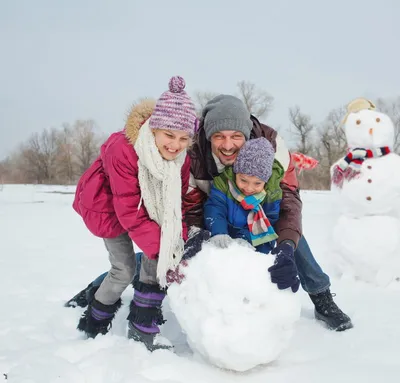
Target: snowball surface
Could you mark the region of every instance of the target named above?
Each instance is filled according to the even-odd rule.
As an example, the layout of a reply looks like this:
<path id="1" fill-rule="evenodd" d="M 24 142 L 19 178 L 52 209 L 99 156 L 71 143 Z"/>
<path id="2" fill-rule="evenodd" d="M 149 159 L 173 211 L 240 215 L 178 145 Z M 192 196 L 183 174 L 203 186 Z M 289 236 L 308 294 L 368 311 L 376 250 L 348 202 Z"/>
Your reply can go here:
<path id="1" fill-rule="evenodd" d="M 182 283 L 171 285 L 168 291 L 171 307 L 188 339 L 190 346 L 217 367 L 239 371 L 245 371 L 262 364 L 266 364 L 276 359 L 287 346 L 293 332 L 293 328 L 300 315 L 300 298 L 289 289 L 281 291 L 271 282 L 268 268 L 273 264 L 274 256 L 258 253 L 247 247 L 235 243 L 226 249 L 219 249 L 210 244 L 205 244 L 202 251 L 190 261 L 184 271 L 186 277 Z"/>

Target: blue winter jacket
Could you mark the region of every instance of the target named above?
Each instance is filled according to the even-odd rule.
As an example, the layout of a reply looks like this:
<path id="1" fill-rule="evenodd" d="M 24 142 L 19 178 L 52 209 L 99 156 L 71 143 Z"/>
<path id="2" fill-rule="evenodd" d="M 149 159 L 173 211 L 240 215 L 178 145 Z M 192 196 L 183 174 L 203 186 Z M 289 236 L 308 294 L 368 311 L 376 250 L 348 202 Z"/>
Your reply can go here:
<path id="1" fill-rule="evenodd" d="M 226 167 L 220 175 L 214 178 L 209 197 L 204 206 L 204 212 L 205 228 L 211 232 L 211 236 L 222 234 L 227 234 L 233 238 L 241 238 L 246 240 L 251 244 L 250 234 L 247 222 L 247 217 L 250 210 L 245 210 L 235 198 L 231 194 L 229 188 L 228 179 L 235 183 L 235 177 L 232 167 Z M 280 187 L 280 183 L 284 174 L 283 168 L 278 161 L 274 160 L 272 176 L 265 186 L 266 196 L 262 204 L 263 209 L 272 226 L 276 224 L 279 219 L 280 207 L 282 196 L 282 191 Z M 275 245 L 275 240 L 258 246 L 257 245 L 256 250 L 263 253 L 269 253 Z"/>

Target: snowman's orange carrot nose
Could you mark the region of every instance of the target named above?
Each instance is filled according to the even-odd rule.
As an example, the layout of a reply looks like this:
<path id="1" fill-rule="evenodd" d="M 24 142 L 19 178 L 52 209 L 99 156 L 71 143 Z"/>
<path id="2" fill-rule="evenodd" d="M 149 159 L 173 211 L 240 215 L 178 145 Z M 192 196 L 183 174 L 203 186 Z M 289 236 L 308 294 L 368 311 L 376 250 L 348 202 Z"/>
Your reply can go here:
<path id="1" fill-rule="evenodd" d="M 373 128 L 370 128 L 369 130 L 369 134 L 372 135 L 373 133 Z"/>

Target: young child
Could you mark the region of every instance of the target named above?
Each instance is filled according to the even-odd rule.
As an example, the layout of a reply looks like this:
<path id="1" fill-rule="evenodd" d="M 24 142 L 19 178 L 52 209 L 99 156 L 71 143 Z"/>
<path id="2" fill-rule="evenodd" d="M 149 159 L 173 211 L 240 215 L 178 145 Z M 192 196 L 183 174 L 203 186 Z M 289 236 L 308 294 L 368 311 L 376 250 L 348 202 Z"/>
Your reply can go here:
<path id="1" fill-rule="evenodd" d="M 157 343 L 158 325 L 163 323 L 161 304 L 165 296 L 166 276 L 168 270 L 175 269 L 182 257 L 184 242 L 187 238 L 187 229 L 182 219 L 182 196 L 186 193 L 189 181 L 190 161 L 186 151 L 195 132 L 196 120 L 195 105 L 184 90 L 185 84 L 184 79 L 178 76 L 170 79 L 168 91 L 164 92 L 155 104 L 147 101 L 135 106 L 130 113 L 124 130 L 111 135 L 102 146 L 100 155 L 79 181 L 73 206 L 93 235 L 103 238 L 109 257 L 111 268 L 79 322 L 78 328 L 90 337 L 107 333 L 117 310 L 121 306 L 121 294 L 131 282 L 135 273 L 136 263 L 133 242 L 143 251 L 139 276 L 135 282 L 135 289 L 128 319 L 128 337 L 145 343 L 149 350 L 165 347 Z"/>
<path id="2" fill-rule="evenodd" d="M 246 142 L 240 150 L 233 167 L 226 167 L 224 171 L 214 179 L 209 197 L 204 207 L 205 226 L 211 233 L 210 241 L 219 247 L 226 248 L 233 239 L 241 239 L 247 241 L 261 253 L 268 253 L 274 248 L 277 236 L 273 227 L 278 221 L 282 196 L 280 184 L 284 174 L 284 170 L 280 163 L 274 159 L 275 153 L 272 145 L 265 137 L 253 139 Z"/>

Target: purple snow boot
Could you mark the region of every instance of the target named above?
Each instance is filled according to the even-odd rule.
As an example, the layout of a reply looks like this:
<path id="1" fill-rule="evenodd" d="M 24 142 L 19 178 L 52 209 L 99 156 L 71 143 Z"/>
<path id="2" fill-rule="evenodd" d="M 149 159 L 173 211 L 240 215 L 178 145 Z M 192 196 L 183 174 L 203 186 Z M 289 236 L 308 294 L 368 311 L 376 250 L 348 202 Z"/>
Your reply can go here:
<path id="1" fill-rule="evenodd" d="M 151 285 L 138 282 L 135 285 L 134 295 L 130 305 L 130 312 L 128 318 L 128 338 L 144 343 L 149 351 L 153 351 L 159 349 L 170 349 L 172 346 L 159 335 L 160 331 L 159 326 L 165 322 L 163 318 L 161 306 L 166 293 L 160 289 L 158 285 Z"/>
<path id="2" fill-rule="evenodd" d="M 121 306 L 121 299 L 112 305 L 105 305 L 93 298 L 93 301 L 89 305 L 87 309 L 83 314 L 78 324 L 77 329 L 81 331 L 86 333 L 89 338 L 95 338 L 99 334 L 105 335 L 109 331 L 111 327 L 111 323 L 114 318 L 116 313 Z"/>

